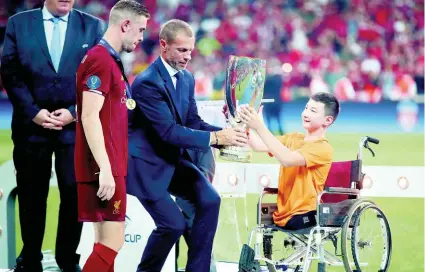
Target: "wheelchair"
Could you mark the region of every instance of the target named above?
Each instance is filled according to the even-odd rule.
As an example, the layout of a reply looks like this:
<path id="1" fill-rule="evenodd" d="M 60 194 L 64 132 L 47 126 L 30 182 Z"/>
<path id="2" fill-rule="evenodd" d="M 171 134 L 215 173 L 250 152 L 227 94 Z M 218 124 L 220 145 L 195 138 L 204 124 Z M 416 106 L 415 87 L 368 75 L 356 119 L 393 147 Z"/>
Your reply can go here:
<path id="1" fill-rule="evenodd" d="M 369 147 L 369 143 L 378 144 L 380 140 L 366 136 L 361 138 L 356 160 L 337 162 L 332 163 L 323 191 L 317 196 L 316 226 L 298 230 L 287 230 L 274 224 L 272 214 L 277 208 L 277 202 L 268 203 L 263 199 L 277 196 L 278 188 L 265 188 L 259 198 L 257 214 L 257 224 L 250 233 L 248 245 L 244 243 L 239 262 L 239 272 L 280 271 L 306 272 L 317 262 L 317 272 L 325 272 L 327 266 L 339 266 L 350 272 L 373 271 L 388 272 L 391 258 L 392 243 L 389 223 L 382 210 L 372 201 L 360 198 L 360 192 L 364 175 L 362 171 L 362 154 L 363 148 L 368 148 L 375 157 L 373 150 Z"/>

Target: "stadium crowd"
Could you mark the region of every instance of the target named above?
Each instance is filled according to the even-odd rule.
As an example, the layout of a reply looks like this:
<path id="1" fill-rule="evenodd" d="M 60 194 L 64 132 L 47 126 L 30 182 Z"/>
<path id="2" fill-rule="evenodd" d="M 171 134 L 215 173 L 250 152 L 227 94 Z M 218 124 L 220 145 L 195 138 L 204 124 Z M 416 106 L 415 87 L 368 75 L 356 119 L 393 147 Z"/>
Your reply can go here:
<path id="1" fill-rule="evenodd" d="M 229 55 L 244 55 L 267 60 L 268 78 L 266 82 L 265 97 L 286 101 L 321 91 L 334 92 L 341 101 L 348 100 L 376 103 L 384 99 L 397 100 L 414 97 L 418 94 L 423 94 L 424 86 L 424 2 L 420 0 L 304 0 L 199 0 L 195 1 L 183 0 L 146 0 L 142 2 L 150 9 L 152 15 L 144 41 L 136 51 L 125 55 L 124 60 L 130 81 L 150 64 L 159 53 L 158 35 L 161 24 L 170 18 L 177 18 L 190 22 L 196 33 L 196 48 L 188 69 L 195 73 L 197 99 L 222 99 L 227 60 Z M 44 1 L 40 0 L 0 0 L 0 51 L 8 17 L 20 11 L 42 6 Z M 116 1 L 112 0 L 77 0 L 75 8 L 97 16 L 107 21 L 109 10 Z"/>

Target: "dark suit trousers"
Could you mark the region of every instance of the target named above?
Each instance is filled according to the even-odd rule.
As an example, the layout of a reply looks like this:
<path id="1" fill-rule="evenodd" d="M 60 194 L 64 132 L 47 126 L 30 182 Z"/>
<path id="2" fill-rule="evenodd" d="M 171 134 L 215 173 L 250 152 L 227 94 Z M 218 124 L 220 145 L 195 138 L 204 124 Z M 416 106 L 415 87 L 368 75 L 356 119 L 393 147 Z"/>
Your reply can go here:
<path id="1" fill-rule="evenodd" d="M 201 152 L 189 151 L 191 158 L 194 163 L 198 168 L 205 176 L 210 183 L 212 183 L 214 178 L 215 172 L 215 159 L 213 154 L 213 150 L 211 148 L 206 152 Z M 186 222 L 186 229 L 183 235 L 186 242 L 188 244 L 190 234 L 194 219 L 196 210 L 194 205 L 188 201 L 187 201 L 178 197 L 175 200 L 182 211 Z M 177 261 L 177 257 L 179 257 L 179 241 L 177 241 L 176 246 L 176 271 L 178 270 Z M 213 263 L 214 259 L 212 257 L 211 262 L 210 272 L 215 272 L 216 270 L 215 263 Z"/>
<path id="2" fill-rule="evenodd" d="M 218 221 L 220 202 L 220 197 L 207 179 L 193 163 L 187 160 L 183 159 L 177 164 L 176 169 L 169 188 L 170 193 L 192 204 L 195 208 L 195 215 L 188 243 L 189 247 L 186 271 L 191 272 L 208 272 L 210 268 L 212 247 Z M 181 211 L 169 194 L 165 194 L 164 197 L 156 201 L 142 200 L 142 204 L 152 217 L 157 227 L 150 236 L 137 271 L 156 272 L 160 272 L 171 249 L 176 242 L 186 229 L 186 221 Z"/>
<path id="3" fill-rule="evenodd" d="M 23 263 L 25 267 L 38 267 L 40 263 L 40 254 L 45 230 L 46 212 L 46 207 L 49 188 L 49 183 L 52 172 L 52 155 L 55 154 L 55 167 L 60 195 L 60 201 L 58 225 L 56 243 L 56 260 L 59 266 L 64 269 L 78 263 L 79 257 L 76 252 L 80 239 L 82 224 L 78 222 L 76 183 L 74 169 L 74 144 L 65 145 L 51 142 L 45 143 L 27 143 L 15 142 L 13 157 L 16 171 L 19 206 L 19 210 L 22 238 L 24 246 L 21 254 L 23 258 Z"/>

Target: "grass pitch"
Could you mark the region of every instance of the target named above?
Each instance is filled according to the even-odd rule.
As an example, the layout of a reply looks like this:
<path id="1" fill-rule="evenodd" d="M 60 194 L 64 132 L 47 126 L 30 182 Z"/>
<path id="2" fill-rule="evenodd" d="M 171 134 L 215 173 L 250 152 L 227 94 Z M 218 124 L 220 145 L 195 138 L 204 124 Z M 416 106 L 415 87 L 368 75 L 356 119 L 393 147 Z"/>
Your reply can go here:
<path id="1" fill-rule="evenodd" d="M 424 198 L 371 198 L 382 208 L 390 223 L 393 241 L 393 251 L 390 271 L 424 271 Z M 214 245 L 214 253 L 217 260 L 232 261 L 238 261 L 240 250 L 240 245 L 237 240 L 237 230 L 240 234 L 240 243 L 247 243 L 247 232 L 245 216 L 246 211 L 249 231 L 254 226 L 255 218 L 255 208 L 257 200 L 257 195 L 247 195 L 247 211 L 242 199 L 223 199 L 220 214 L 220 221 Z M 401 166 L 424 166 L 424 134 L 375 134 L 370 136 L 380 139 L 381 143 L 377 145 L 370 144 L 377 155 L 374 159 L 368 150 L 364 150 L 364 165 Z M 334 147 L 334 161 L 351 160 L 356 158 L 358 142 L 363 135 L 357 134 L 328 134 L 329 143 Z M 59 202 L 59 194 L 57 187 L 50 190 L 47 206 L 47 221 L 43 249 L 54 249 Z M 0 130 L 0 164 L 12 158 L 13 145 L 10 139 L 10 130 Z M 253 158 L 253 163 L 277 163 L 274 159 L 265 154 L 256 153 Z M 17 213 L 16 231 L 17 237 L 17 253 L 21 251 L 22 245 L 19 222 Z M 178 260 L 180 267 L 184 266 L 186 259 L 186 245 L 182 241 L 181 246 L 181 255 Z M 329 268 L 328 271 L 344 271 L 344 268 Z M 234 218 L 235 208 L 237 224 Z M 312 271 L 317 270 L 313 266 Z"/>

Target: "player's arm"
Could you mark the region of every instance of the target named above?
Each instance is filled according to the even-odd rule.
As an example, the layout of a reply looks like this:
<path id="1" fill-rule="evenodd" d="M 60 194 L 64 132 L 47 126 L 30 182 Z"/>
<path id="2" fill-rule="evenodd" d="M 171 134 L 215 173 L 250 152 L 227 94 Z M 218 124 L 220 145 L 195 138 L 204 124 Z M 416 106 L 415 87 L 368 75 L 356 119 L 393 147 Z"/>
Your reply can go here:
<path id="1" fill-rule="evenodd" d="M 82 97 L 82 111 L 81 120 L 84 131 L 88 144 L 93 155 L 101 171 L 111 171 L 111 167 L 108 156 L 106 150 L 103 133 L 101 122 L 99 116 L 100 111 L 102 108 L 104 101 L 104 96 L 88 91 L 84 91 Z"/>
<path id="2" fill-rule="evenodd" d="M 110 200 L 115 192 L 115 182 L 112 173 L 112 169 L 106 149 L 102 125 L 99 115 L 104 103 L 106 97 L 111 89 L 111 72 L 109 64 L 101 53 L 100 55 L 90 55 L 81 63 L 87 62 L 82 71 L 86 75 L 83 81 L 82 92 L 81 121 L 85 136 L 91 152 L 96 162 L 100 169 L 99 178 L 99 189 L 97 195 L 103 200 Z"/>
<path id="3" fill-rule="evenodd" d="M 105 26 L 103 21 L 99 19 L 96 19 L 97 23 L 96 30 L 96 35 L 95 44 L 97 44 L 102 38 L 105 31 Z M 75 104 L 68 107 L 68 110 L 75 119 L 76 117 L 76 106 Z"/>
<path id="4" fill-rule="evenodd" d="M 114 194 L 115 190 L 115 183 L 112 174 L 111 165 L 106 150 L 102 127 L 99 114 L 104 102 L 104 96 L 90 91 L 84 91 L 82 97 L 82 107 L 81 120 L 88 145 L 94 158 L 100 169 L 99 178 L 99 189 L 97 195 L 103 200 L 110 200 Z"/>

